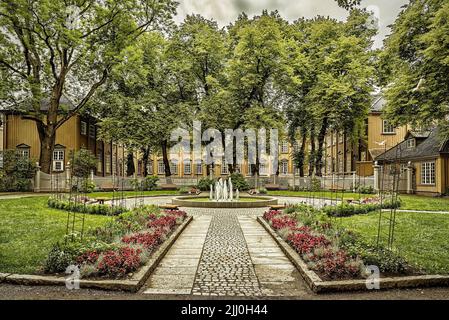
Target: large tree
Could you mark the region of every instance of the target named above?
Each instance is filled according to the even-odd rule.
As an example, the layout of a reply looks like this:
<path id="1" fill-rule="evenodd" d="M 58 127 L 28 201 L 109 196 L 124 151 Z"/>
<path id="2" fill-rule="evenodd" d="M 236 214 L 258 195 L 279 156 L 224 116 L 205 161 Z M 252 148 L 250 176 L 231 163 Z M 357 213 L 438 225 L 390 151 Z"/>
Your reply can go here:
<path id="1" fill-rule="evenodd" d="M 449 2 L 442 0 L 421 0 L 419 1 L 411 1 L 401 12 L 392 27 L 392 32 L 385 42 L 385 49 L 381 54 L 381 64 L 384 75 L 381 84 L 386 87 L 385 94 L 387 99 L 386 116 L 396 124 L 411 124 L 420 127 L 427 127 L 438 123 L 445 132 L 449 134 L 449 58 Z"/>
<path id="2" fill-rule="evenodd" d="M 118 141 L 130 148 L 137 150 L 143 150 L 143 154 L 148 156 L 150 149 L 154 151 L 161 151 L 165 167 L 165 174 L 168 179 L 171 175 L 169 156 L 170 139 L 172 131 L 179 127 L 188 128 L 189 122 L 196 99 L 196 95 L 193 78 L 189 66 L 186 62 L 184 53 L 176 39 L 166 39 L 159 33 L 151 33 L 142 37 L 138 43 L 126 49 L 127 59 L 113 68 L 111 78 L 107 85 L 102 92 L 95 107 L 101 116 L 101 132 L 102 136 Z"/>
<path id="3" fill-rule="evenodd" d="M 105 83 L 113 67 L 123 59 L 122 50 L 134 42 L 141 35 L 147 31 L 164 27 L 169 22 L 176 9 L 176 2 L 172 0 L 111 0 L 107 1 L 93 0 L 54 1 L 50 0 L 31 1 L 27 0 L 6 0 L 0 2 L 0 67 L 2 86 L 10 88 L 2 99 L 4 107 L 21 109 L 24 119 L 35 121 L 40 140 L 40 164 L 43 171 L 49 172 L 51 168 L 51 160 L 55 142 L 56 130 L 75 114 L 81 111 L 100 86 Z M 64 94 L 73 104 L 73 108 L 67 108 L 60 102 Z"/>

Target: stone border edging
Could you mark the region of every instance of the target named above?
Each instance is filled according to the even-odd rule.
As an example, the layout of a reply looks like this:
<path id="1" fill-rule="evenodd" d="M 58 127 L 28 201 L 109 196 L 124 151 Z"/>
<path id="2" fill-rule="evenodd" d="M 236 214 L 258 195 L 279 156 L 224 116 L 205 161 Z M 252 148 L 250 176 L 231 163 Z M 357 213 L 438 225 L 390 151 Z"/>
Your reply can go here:
<path id="1" fill-rule="evenodd" d="M 276 242 L 289 259 L 296 267 L 307 284 L 313 292 L 318 293 L 334 292 L 353 291 L 367 291 L 366 280 L 346 280 L 324 281 L 313 271 L 308 268 L 306 264 L 295 250 L 279 236 L 263 218 L 259 216 L 257 220 L 271 236 Z M 421 276 L 415 276 L 393 277 L 380 278 L 380 289 L 406 288 L 423 287 L 449 286 L 449 276 L 437 275 L 425 275 Z"/>
<path id="2" fill-rule="evenodd" d="M 161 244 L 157 250 L 152 255 L 148 262 L 137 271 L 130 279 L 124 280 L 80 280 L 80 288 L 88 288 L 110 290 L 120 290 L 133 292 L 137 292 L 147 280 L 153 271 L 177 239 L 187 226 L 194 218 L 190 215 L 170 236 L 165 242 Z M 0 283 L 5 283 L 25 285 L 65 285 L 66 281 L 65 277 L 31 275 L 13 274 L 5 274 L 0 273 Z"/>
<path id="3" fill-rule="evenodd" d="M 273 197 L 265 196 L 267 197 L 257 196 L 245 196 L 239 197 L 242 199 L 248 198 L 255 199 L 255 201 L 244 202 L 244 201 L 227 202 L 206 201 L 203 202 L 191 200 L 193 199 L 204 198 L 209 198 L 204 196 L 177 196 L 172 199 L 172 204 L 181 207 L 207 208 L 263 208 L 278 204 L 278 199 Z"/>

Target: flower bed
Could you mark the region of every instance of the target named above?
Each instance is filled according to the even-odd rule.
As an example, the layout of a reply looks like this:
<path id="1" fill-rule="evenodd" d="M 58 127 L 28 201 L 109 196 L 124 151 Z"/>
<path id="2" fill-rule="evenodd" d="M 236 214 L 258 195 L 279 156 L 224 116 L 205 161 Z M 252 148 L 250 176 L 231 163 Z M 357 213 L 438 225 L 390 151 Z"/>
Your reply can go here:
<path id="1" fill-rule="evenodd" d="M 314 271 L 324 280 L 360 279 L 367 276 L 365 265 L 375 265 L 379 267 L 380 271 L 386 274 L 403 275 L 415 274 L 417 272 L 411 268 L 406 261 L 391 251 L 384 248 L 373 247 L 362 242 L 358 236 L 351 232 L 341 228 L 336 227 L 324 212 L 304 204 L 287 208 L 284 212 L 274 210 L 265 212 L 263 217 L 276 232 L 280 236 L 297 252 L 310 269 Z"/>
<path id="2" fill-rule="evenodd" d="M 56 243 L 45 262 L 44 272 L 48 274 L 64 272 L 69 265 L 78 265 L 82 277 L 107 278 L 122 278 L 130 275 L 149 260 L 150 256 L 187 217 L 186 213 L 182 211 L 162 211 L 154 206 L 145 206 L 119 215 L 103 227 L 92 230 L 82 240 L 76 235 L 73 241 L 68 241 L 64 244 Z"/>

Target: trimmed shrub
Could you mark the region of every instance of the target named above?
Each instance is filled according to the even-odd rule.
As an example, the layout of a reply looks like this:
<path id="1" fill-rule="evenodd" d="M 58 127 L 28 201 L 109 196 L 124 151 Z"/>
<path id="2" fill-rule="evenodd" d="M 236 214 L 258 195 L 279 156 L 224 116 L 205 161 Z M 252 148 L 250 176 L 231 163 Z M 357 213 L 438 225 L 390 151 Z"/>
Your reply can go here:
<path id="1" fill-rule="evenodd" d="M 142 182 L 143 188 L 143 190 L 149 191 L 156 190 L 157 188 L 157 182 L 159 181 L 159 177 L 155 176 L 148 176 L 144 178 Z"/>
<path id="2" fill-rule="evenodd" d="M 201 178 L 198 182 L 198 183 L 196 187 L 202 191 L 209 191 L 210 189 L 210 185 L 214 185 L 216 180 L 205 177 L 206 178 Z"/>
<path id="3" fill-rule="evenodd" d="M 19 191 L 23 192 L 27 191 L 31 191 L 32 184 L 32 180 L 34 177 L 36 169 L 35 162 L 31 159 L 22 156 L 18 154 L 16 150 L 6 150 L 1 152 L 3 156 L 3 166 L 0 170 L 0 192 L 12 192 Z"/>
<path id="4" fill-rule="evenodd" d="M 246 180 L 244 176 L 240 173 L 232 173 L 230 176 L 234 189 L 238 189 L 240 191 L 246 191 L 250 189 L 250 185 L 249 184 Z"/>

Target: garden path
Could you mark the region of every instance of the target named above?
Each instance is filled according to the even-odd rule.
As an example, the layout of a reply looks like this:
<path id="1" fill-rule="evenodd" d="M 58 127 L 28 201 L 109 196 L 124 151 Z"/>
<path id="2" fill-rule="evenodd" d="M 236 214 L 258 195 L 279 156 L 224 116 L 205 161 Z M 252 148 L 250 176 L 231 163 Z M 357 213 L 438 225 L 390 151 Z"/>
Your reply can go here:
<path id="1" fill-rule="evenodd" d="M 176 294 L 214 296 L 294 296 L 298 297 L 310 294 L 309 290 L 297 270 L 262 226 L 256 221 L 256 217 L 262 214 L 265 209 L 213 209 L 185 208 L 188 214 L 195 218 L 177 240 L 151 276 L 142 290 L 144 294 Z"/>

